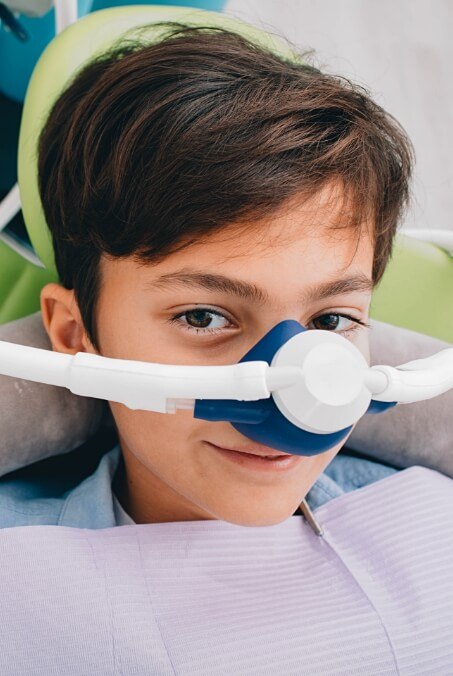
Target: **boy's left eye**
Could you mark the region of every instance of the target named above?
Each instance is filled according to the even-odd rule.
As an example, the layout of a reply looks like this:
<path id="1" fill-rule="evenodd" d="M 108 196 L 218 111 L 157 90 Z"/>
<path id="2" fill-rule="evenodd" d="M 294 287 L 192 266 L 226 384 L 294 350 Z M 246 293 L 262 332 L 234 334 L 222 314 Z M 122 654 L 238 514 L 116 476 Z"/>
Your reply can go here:
<path id="1" fill-rule="evenodd" d="M 219 318 L 218 321 L 225 320 L 231 324 L 225 315 L 215 310 L 208 308 L 197 307 L 189 310 L 184 311 L 172 317 L 169 321 L 180 325 L 190 332 L 206 334 L 219 334 L 227 327 L 219 328 L 219 326 L 211 329 L 210 324 L 212 320 L 209 315 Z M 369 326 L 369 324 L 355 317 L 342 313 L 329 312 L 313 319 L 310 323 L 315 324 L 314 328 L 323 330 L 334 331 L 341 334 L 351 333 L 363 326 Z M 189 326 L 180 319 L 185 316 L 192 317 L 192 322 L 198 326 Z M 341 330 L 337 330 L 340 324 L 342 319 L 347 321 Z M 308 324 L 306 328 L 311 328 Z"/>

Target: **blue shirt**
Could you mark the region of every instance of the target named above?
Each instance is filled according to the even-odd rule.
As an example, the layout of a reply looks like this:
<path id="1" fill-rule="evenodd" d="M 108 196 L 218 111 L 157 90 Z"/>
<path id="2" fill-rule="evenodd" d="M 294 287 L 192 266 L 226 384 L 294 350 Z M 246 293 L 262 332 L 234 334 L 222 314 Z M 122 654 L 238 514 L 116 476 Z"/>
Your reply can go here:
<path id="1" fill-rule="evenodd" d="M 112 449 L 102 455 L 94 471 L 72 485 L 62 484 L 55 480 L 55 477 L 35 476 L 21 469 L 0 478 L 0 528 L 36 525 L 57 525 L 89 529 L 110 528 L 127 522 L 128 515 L 119 521 L 119 514 L 124 513 L 118 506 L 112 487 L 112 482 L 121 458 L 121 450 L 118 442 Z M 309 506 L 313 510 L 330 500 L 350 491 L 386 477 L 398 471 L 392 467 L 348 453 L 344 448 L 333 460 L 313 485 L 306 497 Z"/>

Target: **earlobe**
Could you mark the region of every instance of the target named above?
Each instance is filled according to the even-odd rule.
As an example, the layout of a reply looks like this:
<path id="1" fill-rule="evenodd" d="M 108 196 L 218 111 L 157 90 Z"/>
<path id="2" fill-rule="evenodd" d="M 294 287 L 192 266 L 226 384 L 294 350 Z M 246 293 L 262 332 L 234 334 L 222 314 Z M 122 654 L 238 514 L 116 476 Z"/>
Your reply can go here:
<path id="1" fill-rule="evenodd" d="M 85 342 L 86 338 L 78 306 L 74 296 L 74 291 L 67 289 L 56 283 L 49 283 L 42 288 L 40 295 L 41 311 L 43 323 L 51 342 L 54 351 L 74 354 L 78 352 L 86 351 Z"/>

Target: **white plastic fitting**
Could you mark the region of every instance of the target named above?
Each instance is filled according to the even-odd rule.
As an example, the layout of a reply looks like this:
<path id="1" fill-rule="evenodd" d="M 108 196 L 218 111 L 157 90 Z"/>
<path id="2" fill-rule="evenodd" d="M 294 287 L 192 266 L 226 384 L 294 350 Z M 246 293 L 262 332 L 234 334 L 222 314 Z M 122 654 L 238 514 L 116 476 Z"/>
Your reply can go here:
<path id="1" fill-rule="evenodd" d="M 274 401 L 283 415 L 295 425 L 310 432 L 322 434 L 335 432 L 349 426 L 357 421 L 368 409 L 371 399 L 371 393 L 365 384 L 365 375 L 369 369 L 366 359 L 354 345 L 343 337 L 328 331 L 304 331 L 294 336 L 279 349 L 272 360 L 272 366 L 299 366 L 303 376 L 293 386 L 273 392 Z"/>
<path id="2" fill-rule="evenodd" d="M 427 358 L 412 361 L 394 368 L 387 365 L 375 365 L 369 370 L 382 373 L 386 379 L 386 383 L 380 391 L 373 394 L 373 398 L 377 401 L 396 401 L 400 403 L 411 403 L 432 398 L 446 392 L 453 387 L 453 348 L 447 348 Z"/>

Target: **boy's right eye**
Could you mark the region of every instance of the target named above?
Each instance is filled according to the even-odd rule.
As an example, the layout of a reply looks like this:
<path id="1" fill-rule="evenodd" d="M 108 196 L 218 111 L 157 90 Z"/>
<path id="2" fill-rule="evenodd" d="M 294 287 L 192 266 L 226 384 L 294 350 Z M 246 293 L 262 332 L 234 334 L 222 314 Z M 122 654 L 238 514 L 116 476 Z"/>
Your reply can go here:
<path id="1" fill-rule="evenodd" d="M 170 319 L 170 322 L 182 325 L 187 330 L 191 332 L 217 334 L 224 329 L 218 327 L 212 328 L 208 328 L 208 326 L 212 320 L 207 315 L 212 315 L 229 321 L 227 317 L 214 309 L 197 307 L 192 309 L 186 310 L 174 316 Z M 192 317 L 192 321 L 198 326 L 193 327 L 184 323 L 180 318 L 186 315 Z"/>

